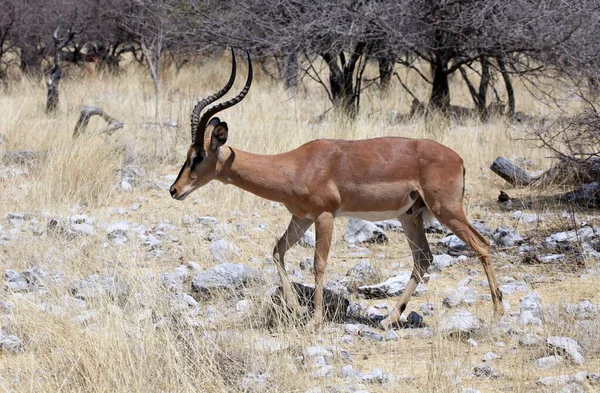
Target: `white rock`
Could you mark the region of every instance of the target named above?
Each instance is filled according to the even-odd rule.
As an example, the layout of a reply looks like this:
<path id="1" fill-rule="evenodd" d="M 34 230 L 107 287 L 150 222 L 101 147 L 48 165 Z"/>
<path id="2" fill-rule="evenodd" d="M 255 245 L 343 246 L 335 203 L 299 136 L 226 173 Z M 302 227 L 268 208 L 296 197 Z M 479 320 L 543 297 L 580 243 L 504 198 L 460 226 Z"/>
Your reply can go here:
<path id="1" fill-rule="evenodd" d="M 387 237 L 384 232 L 373 223 L 372 222 L 350 217 L 345 237 L 346 241 L 350 243 L 359 243 L 372 242 L 379 243 L 387 241 Z"/>
<path id="2" fill-rule="evenodd" d="M 532 292 L 520 299 L 520 304 L 519 308 L 521 313 L 525 311 L 529 311 L 533 317 L 541 318 L 541 306 L 542 308 L 541 299 L 536 292 Z"/>
<path id="3" fill-rule="evenodd" d="M 555 376 L 543 377 L 538 379 L 538 384 L 545 386 L 549 386 L 564 385 L 570 383 L 600 383 L 600 374 L 583 371 L 575 374 L 567 374 Z"/>
<path id="4" fill-rule="evenodd" d="M 300 239 L 299 241 L 299 245 L 303 247 L 309 247 L 314 248 L 316 244 L 316 236 L 314 232 L 310 230 L 307 230 Z"/>
<path id="5" fill-rule="evenodd" d="M 492 352 L 488 352 L 483 356 L 482 361 L 484 362 L 488 362 L 493 360 L 499 357 L 494 353 Z"/>
<path id="6" fill-rule="evenodd" d="M 465 251 L 469 249 L 469 248 L 466 243 L 459 238 L 455 235 L 450 235 L 444 238 L 443 238 L 438 241 L 438 245 L 442 245 L 453 251 Z"/>
<path id="7" fill-rule="evenodd" d="M 582 386 L 577 383 L 570 383 L 562 387 L 559 393 L 586 393 L 586 392 L 582 387 Z"/>
<path id="8" fill-rule="evenodd" d="M 243 376 L 241 383 L 241 386 L 244 392 L 250 392 L 259 391 L 263 390 L 267 382 L 270 378 L 270 374 L 268 372 L 264 373 L 249 373 Z"/>
<path id="9" fill-rule="evenodd" d="M 447 268 L 456 264 L 460 261 L 458 259 L 447 254 L 433 255 L 433 260 L 428 270 L 430 272 L 440 272 Z"/>
<path id="10" fill-rule="evenodd" d="M 550 254 L 548 255 L 540 256 L 538 260 L 542 263 L 549 264 L 561 263 L 565 261 L 567 257 L 563 254 Z"/>
<path id="11" fill-rule="evenodd" d="M 531 311 L 525 310 L 520 312 L 518 320 L 519 324 L 523 326 L 531 325 L 536 326 L 542 326 L 542 320 L 539 318 L 534 316 L 534 315 Z"/>
<path id="12" fill-rule="evenodd" d="M 574 242 L 578 241 L 585 242 L 593 239 L 597 237 L 600 232 L 600 227 L 584 227 L 576 230 L 561 232 L 553 234 L 545 239 L 547 243 L 555 243 Z"/>
<path id="13" fill-rule="evenodd" d="M 212 242 L 209 247 L 209 250 L 212 256 L 219 262 L 224 263 L 229 262 L 236 257 L 240 256 L 240 250 L 237 246 L 225 239 L 219 239 Z"/>
<path id="14" fill-rule="evenodd" d="M 455 308 L 463 304 L 472 305 L 477 301 L 478 297 L 478 293 L 473 289 L 469 287 L 458 287 L 455 291 L 448 295 L 443 299 L 443 304 L 450 308 Z"/>
<path id="15" fill-rule="evenodd" d="M 333 353 L 329 350 L 323 347 L 319 346 L 314 346 L 306 348 L 303 352 L 303 356 L 306 358 L 312 358 L 318 356 L 322 356 L 325 358 L 329 359 L 333 358 Z"/>
<path id="16" fill-rule="evenodd" d="M 198 223 L 202 225 L 214 225 L 218 223 L 218 219 L 214 217 L 210 216 L 200 216 L 202 217 L 198 217 Z"/>
<path id="17" fill-rule="evenodd" d="M 369 298 L 383 298 L 396 296 L 404 291 L 412 273 L 410 272 L 401 272 L 397 276 L 391 277 L 382 283 L 374 285 L 358 287 L 358 292 Z M 417 296 L 423 293 L 427 290 L 426 286 L 421 281 L 416 289 L 414 295 Z"/>
<path id="18" fill-rule="evenodd" d="M 397 333 L 392 329 L 388 329 L 390 330 L 387 330 L 384 336 L 384 340 L 387 341 L 394 341 L 398 340 L 399 337 Z"/>
<path id="19" fill-rule="evenodd" d="M 583 350 L 579 344 L 573 339 L 569 337 L 563 337 L 553 336 L 546 339 L 546 343 L 551 350 L 555 350 L 559 353 L 563 353 L 572 361 L 576 364 L 581 365 L 583 364 L 585 360 L 582 354 Z"/>
<path id="20" fill-rule="evenodd" d="M 580 318 L 588 318 L 592 319 L 596 317 L 600 314 L 600 305 L 593 303 L 588 299 L 584 299 L 584 300 L 577 304 L 567 304 L 565 307 L 566 312 L 574 315 Z"/>
<path id="21" fill-rule="evenodd" d="M 463 333 L 468 334 L 480 329 L 482 326 L 480 319 L 468 311 L 464 310 L 459 310 L 444 316 L 440 322 L 439 329 L 443 334 Z"/>
<path id="22" fill-rule="evenodd" d="M 384 231 L 388 231 L 389 230 L 401 232 L 403 231 L 401 224 L 398 220 L 389 219 L 389 220 L 378 221 L 374 222 L 375 225 Z"/>
<path id="23" fill-rule="evenodd" d="M 326 365 L 314 371 L 311 375 L 313 379 L 327 378 L 332 377 L 334 373 L 334 367 L 330 365 Z"/>
<path id="24" fill-rule="evenodd" d="M 359 378 L 363 375 L 362 374 L 359 370 L 355 369 L 352 365 L 348 364 L 342 367 L 341 371 L 342 377 L 350 379 Z"/>
<path id="25" fill-rule="evenodd" d="M 369 259 L 362 259 L 345 274 L 352 279 L 354 284 L 360 286 L 367 285 L 376 282 L 378 275 L 376 270 L 371 263 Z"/>
<path id="26" fill-rule="evenodd" d="M 236 311 L 244 315 L 249 315 L 251 310 L 252 310 L 254 304 L 252 300 L 248 299 L 242 299 L 236 303 Z"/>
<path id="27" fill-rule="evenodd" d="M 524 213 L 521 211 L 516 211 L 511 214 L 511 218 L 516 219 L 525 223 L 533 223 L 541 220 L 541 218 L 536 214 L 528 213 Z"/>
<path id="28" fill-rule="evenodd" d="M 19 352 L 22 348 L 22 342 L 17 336 L 13 335 L 4 335 L 0 330 L 0 353 L 5 350 L 14 353 Z"/>
<path id="29" fill-rule="evenodd" d="M 192 281 L 192 289 L 205 295 L 210 295 L 222 291 L 235 291 L 241 289 L 247 284 L 259 282 L 261 278 L 260 272 L 244 265 L 228 263 L 222 263 L 207 270 L 207 271 L 198 273 Z"/>
<path id="30" fill-rule="evenodd" d="M 556 366 L 562 364 L 563 360 L 563 356 L 546 356 L 548 357 L 543 357 L 536 360 L 533 364 L 534 368 L 540 369 L 551 368 Z"/>
<path id="31" fill-rule="evenodd" d="M 501 227 L 496 229 L 492 235 L 494 241 L 498 247 L 514 247 L 522 243 L 524 240 L 518 233 L 507 228 Z"/>
<path id="32" fill-rule="evenodd" d="M 379 368 L 375 368 L 370 372 L 366 374 L 365 374 L 361 377 L 361 381 L 365 382 L 366 383 L 378 383 L 382 384 L 388 382 L 389 380 L 389 376 Z"/>
<path id="33" fill-rule="evenodd" d="M 86 223 L 82 223 L 80 224 L 71 224 L 70 229 L 74 232 L 78 234 L 82 234 L 90 236 L 94 236 L 94 227 L 90 224 Z"/>

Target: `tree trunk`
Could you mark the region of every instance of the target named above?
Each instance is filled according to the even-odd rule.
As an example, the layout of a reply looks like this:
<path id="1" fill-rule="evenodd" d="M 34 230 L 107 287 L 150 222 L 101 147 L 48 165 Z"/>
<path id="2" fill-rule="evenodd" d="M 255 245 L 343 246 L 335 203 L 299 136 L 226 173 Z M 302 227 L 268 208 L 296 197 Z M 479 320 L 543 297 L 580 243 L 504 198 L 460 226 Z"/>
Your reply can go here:
<path id="1" fill-rule="evenodd" d="M 506 66 L 503 56 L 497 57 L 497 62 L 504 81 L 507 95 L 508 103 L 508 110 L 507 114 L 511 119 L 515 114 L 515 101 L 514 90 L 510 76 L 506 68 Z"/>
<path id="2" fill-rule="evenodd" d="M 52 68 L 49 74 L 47 82 L 47 92 L 46 113 L 48 114 L 53 112 L 57 109 L 59 102 L 59 83 L 62 76 L 62 73 L 60 65 L 60 60 L 55 59 L 55 63 Z"/>
<path id="3" fill-rule="evenodd" d="M 480 56 L 481 72 L 481 78 L 479 86 L 477 108 L 479 112 L 482 116 L 484 115 L 487 107 L 487 91 L 489 86 L 490 78 L 489 64 L 485 56 Z"/>
<path id="4" fill-rule="evenodd" d="M 348 61 L 342 51 L 336 57 L 327 51 L 321 55 L 326 62 L 330 71 L 329 76 L 329 80 L 331 93 L 331 97 L 334 107 L 350 118 L 355 118 L 357 110 L 356 104 L 357 102 L 357 95 L 361 92 L 355 92 L 354 85 L 354 73 L 356 65 L 360 57 L 363 53 L 366 45 L 363 43 L 358 43 L 355 48 Z M 338 66 L 338 57 L 342 66 Z"/>
<path id="5" fill-rule="evenodd" d="M 38 49 L 33 45 L 25 45 L 20 48 L 19 63 L 20 68 L 21 72 L 27 75 L 39 74 L 41 70 L 42 57 L 39 53 Z"/>
<path id="6" fill-rule="evenodd" d="M 392 75 L 393 75 L 393 71 L 394 63 L 393 59 L 391 55 L 381 55 L 378 59 L 379 74 L 380 80 L 380 89 L 382 93 L 387 93 L 389 89 Z"/>
<path id="7" fill-rule="evenodd" d="M 160 90 L 161 62 L 162 54 L 164 49 L 160 40 L 151 43 L 151 48 L 147 47 L 143 39 L 141 41 L 141 48 L 153 83 L 155 94 L 155 121 L 158 122 L 160 117 Z"/>
<path id="8" fill-rule="evenodd" d="M 296 51 L 287 55 L 285 59 L 283 74 L 286 90 L 293 92 L 297 86 L 299 73 L 298 54 Z"/>
<path id="9" fill-rule="evenodd" d="M 448 61 L 444 59 L 442 55 L 436 53 L 435 58 L 435 63 L 432 65 L 434 74 L 433 81 L 432 91 L 430 99 L 430 106 L 443 112 L 447 111 L 450 105 L 450 91 L 447 71 Z"/>

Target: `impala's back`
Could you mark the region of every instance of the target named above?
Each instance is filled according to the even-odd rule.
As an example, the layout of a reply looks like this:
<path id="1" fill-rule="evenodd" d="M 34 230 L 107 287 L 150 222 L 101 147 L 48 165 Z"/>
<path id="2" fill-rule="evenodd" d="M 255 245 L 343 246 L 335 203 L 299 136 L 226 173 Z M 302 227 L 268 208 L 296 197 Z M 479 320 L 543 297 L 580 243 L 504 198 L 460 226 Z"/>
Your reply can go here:
<path id="1" fill-rule="evenodd" d="M 282 156 L 291 156 L 290 165 L 295 167 L 295 183 L 301 185 L 308 185 L 308 189 L 304 189 L 298 193 L 297 198 L 307 198 L 310 206 L 334 212 L 339 216 L 351 216 L 371 220 L 379 220 L 397 217 L 405 212 L 425 193 L 446 193 L 448 197 L 462 198 L 463 180 L 463 162 L 459 155 L 449 148 L 433 141 L 395 137 L 386 137 L 355 141 L 333 140 L 318 140 L 310 142 Z"/>

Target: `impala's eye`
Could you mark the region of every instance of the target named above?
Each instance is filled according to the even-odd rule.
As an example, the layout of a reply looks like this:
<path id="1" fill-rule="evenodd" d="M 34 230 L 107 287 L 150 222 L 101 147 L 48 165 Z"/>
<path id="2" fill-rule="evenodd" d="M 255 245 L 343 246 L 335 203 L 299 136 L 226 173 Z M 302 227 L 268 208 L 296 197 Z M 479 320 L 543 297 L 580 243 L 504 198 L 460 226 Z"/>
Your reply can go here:
<path id="1" fill-rule="evenodd" d="M 190 164 L 190 169 L 193 171 L 196 165 L 202 162 L 203 158 L 203 156 L 201 155 L 196 155 L 192 161 L 191 166 Z"/>

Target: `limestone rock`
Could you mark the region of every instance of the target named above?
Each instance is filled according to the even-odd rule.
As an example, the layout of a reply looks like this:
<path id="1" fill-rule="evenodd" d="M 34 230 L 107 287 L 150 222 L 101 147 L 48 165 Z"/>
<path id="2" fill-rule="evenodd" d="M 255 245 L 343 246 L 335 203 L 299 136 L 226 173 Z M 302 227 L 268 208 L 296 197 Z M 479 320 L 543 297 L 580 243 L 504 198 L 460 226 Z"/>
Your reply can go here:
<path id="1" fill-rule="evenodd" d="M 402 293 L 405 289 L 411 276 L 411 272 L 402 272 L 396 276 L 390 278 L 379 284 L 358 287 L 358 292 L 362 294 L 367 298 L 384 298 L 397 296 Z M 426 286 L 421 282 L 417 287 L 414 294 L 416 296 L 423 294 L 426 290 Z"/>
<path id="2" fill-rule="evenodd" d="M 568 358 L 574 363 L 579 365 L 583 364 L 585 360 L 582 354 L 583 350 L 579 344 L 573 339 L 569 337 L 563 337 L 553 336 L 546 339 L 546 343 L 549 349 L 555 351 L 560 354 L 564 354 Z"/>
<path id="3" fill-rule="evenodd" d="M 237 291 L 241 289 L 248 284 L 261 281 L 261 276 L 259 271 L 240 264 L 222 263 L 196 275 L 192 282 L 192 291 L 205 295 L 213 295 L 219 292 L 226 291 L 226 292 Z"/>
<path id="4" fill-rule="evenodd" d="M 470 312 L 465 310 L 459 310 L 445 315 L 440 322 L 439 329 L 443 334 L 470 334 L 480 329 L 482 326 L 480 319 Z"/>
<path id="5" fill-rule="evenodd" d="M 350 243 L 380 243 L 387 242 L 387 237 L 384 231 L 379 228 L 372 222 L 350 217 L 346 231 L 345 239 Z"/>

